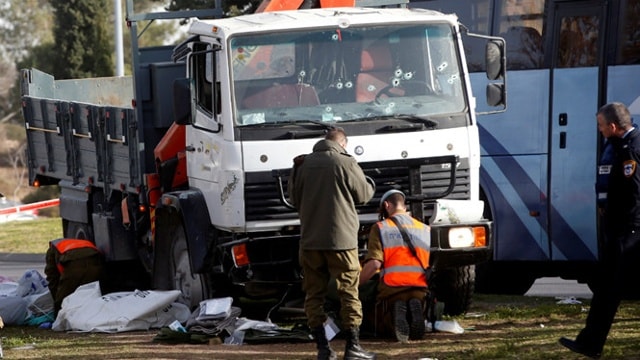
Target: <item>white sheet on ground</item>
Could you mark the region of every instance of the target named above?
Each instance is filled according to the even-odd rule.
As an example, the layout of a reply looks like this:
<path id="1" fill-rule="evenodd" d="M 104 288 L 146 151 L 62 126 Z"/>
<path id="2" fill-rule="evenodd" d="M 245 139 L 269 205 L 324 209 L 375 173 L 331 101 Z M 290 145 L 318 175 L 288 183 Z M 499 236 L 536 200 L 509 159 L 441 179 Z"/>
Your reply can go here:
<path id="1" fill-rule="evenodd" d="M 164 291 L 138 290 L 127 292 L 110 293 L 102 296 L 98 282 L 93 282 L 81 286 L 63 300 L 62 307 L 52 327 L 55 331 L 100 332 L 120 332 L 138 330 L 145 330 L 167 326 L 176 320 L 185 323 L 190 315 L 190 310 L 186 305 L 175 302 L 182 293 L 178 290 Z"/>

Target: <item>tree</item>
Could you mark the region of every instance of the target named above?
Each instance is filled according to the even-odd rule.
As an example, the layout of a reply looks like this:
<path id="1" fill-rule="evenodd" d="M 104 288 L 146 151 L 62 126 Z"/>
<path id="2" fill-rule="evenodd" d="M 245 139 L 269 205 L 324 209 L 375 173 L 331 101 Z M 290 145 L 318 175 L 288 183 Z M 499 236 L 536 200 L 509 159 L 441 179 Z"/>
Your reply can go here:
<path id="1" fill-rule="evenodd" d="M 112 11 L 108 0 L 49 0 L 55 12 L 54 36 L 57 50 L 57 54 L 54 60 L 55 67 L 54 76 L 58 79 L 83 78 L 101 76 L 109 76 L 113 74 L 112 41 L 110 22 Z"/>
<path id="2" fill-rule="evenodd" d="M 26 56 L 31 48 L 38 45 L 52 41 L 51 29 L 52 25 L 51 8 L 47 0 L 3 0 L 0 4 L 0 58 L 9 63 L 12 63 L 20 60 Z"/>
<path id="3" fill-rule="evenodd" d="M 26 143 L 22 143 L 19 147 L 12 152 L 8 153 L 10 162 L 12 166 L 13 170 L 13 174 L 15 178 L 15 188 L 13 194 L 13 198 L 17 198 L 19 192 L 21 188 L 24 184 L 26 175 Z"/>
<path id="4" fill-rule="evenodd" d="M 19 113 L 19 104 L 16 100 L 14 94 L 17 90 L 14 84 L 18 73 L 15 63 L 24 59 L 29 55 L 30 48 L 53 42 L 51 27 L 52 28 L 53 19 L 48 0 L 2 0 L 0 6 L 0 123 L 15 119 Z"/>
<path id="5" fill-rule="evenodd" d="M 15 65 L 9 62 L 4 62 L 0 61 L 0 84 L 7 84 L 7 86 L 0 86 L 0 123 L 10 120 L 13 115 L 16 111 L 12 111 L 13 106 L 12 106 L 10 94 L 12 89 L 13 84 L 17 74 L 15 67 Z"/>
<path id="6" fill-rule="evenodd" d="M 259 0 L 220 0 L 224 12 L 229 16 L 235 16 L 253 12 L 257 8 L 261 1 Z M 198 9 L 213 8 L 216 6 L 216 0 L 170 0 L 169 5 L 165 7 L 169 11 L 192 10 Z M 157 2 L 167 2 L 164 0 L 151 0 Z"/>

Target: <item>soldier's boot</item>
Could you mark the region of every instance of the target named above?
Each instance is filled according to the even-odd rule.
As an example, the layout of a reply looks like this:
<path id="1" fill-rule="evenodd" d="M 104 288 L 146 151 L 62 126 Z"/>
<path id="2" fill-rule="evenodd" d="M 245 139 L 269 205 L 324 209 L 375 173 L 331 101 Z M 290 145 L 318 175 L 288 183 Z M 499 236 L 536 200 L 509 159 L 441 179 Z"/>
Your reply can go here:
<path id="1" fill-rule="evenodd" d="M 319 360 L 337 360 L 338 358 L 335 352 L 330 346 L 329 342 L 326 337 L 324 326 L 321 325 L 310 330 L 316 342 L 318 351 L 317 358 Z"/>
<path id="2" fill-rule="evenodd" d="M 414 340 L 419 340 L 423 338 L 426 330 L 426 328 L 424 316 L 424 312 L 421 299 L 413 298 L 408 301 L 408 309 L 410 313 L 411 317 L 411 321 L 409 335 L 409 339 Z"/>
<path id="3" fill-rule="evenodd" d="M 397 340 L 402 343 L 407 343 L 409 339 L 410 329 L 409 324 L 407 320 L 407 303 L 403 300 L 398 300 L 393 304 L 394 328 Z"/>
<path id="4" fill-rule="evenodd" d="M 344 360 L 363 360 L 376 359 L 376 354 L 368 351 L 361 347 L 359 340 L 359 327 L 354 327 L 347 330 L 347 338 L 344 357 Z"/>

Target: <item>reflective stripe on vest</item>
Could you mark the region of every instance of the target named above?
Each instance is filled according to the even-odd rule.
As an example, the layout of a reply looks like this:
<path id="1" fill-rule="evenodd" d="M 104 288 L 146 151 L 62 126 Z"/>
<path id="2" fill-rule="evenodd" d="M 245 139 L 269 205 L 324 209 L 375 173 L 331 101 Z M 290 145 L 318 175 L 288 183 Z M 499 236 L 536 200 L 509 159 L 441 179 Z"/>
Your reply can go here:
<path id="1" fill-rule="evenodd" d="M 70 239 L 62 238 L 50 242 L 50 245 L 56 248 L 56 249 L 61 255 L 70 250 L 82 248 L 92 248 L 99 251 L 95 245 L 91 241 L 80 239 Z M 64 269 L 61 263 L 57 263 L 56 265 L 61 275 Z"/>
<path id="2" fill-rule="evenodd" d="M 416 220 L 405 214 L 402 214 L 393 216 L 405 230 L 415 249 L 417 258 L 412 252 L 403 239 L 400 232 L 392 221 L 388 219 L 378 222 L 384 257 L 383 264 L 383 268 L 381 272 L 382 280 L 386 285 L 395 287 L 404 286 L 427 287 L 425 272 L 423 266 L 428 266 L 429 262 L 430 238 L 430 230 L 428 226 Z"/>
<path id="3" fill-rule="evenodd" d="M 83 248 L 92 248 L 98 250 L 96 246 L 90 241 L 81 239 L 66 239 L 65 238 L 51 241 L 51 245 L 55 247 L 61 255 L 62 254 L 72 249 Z"/>

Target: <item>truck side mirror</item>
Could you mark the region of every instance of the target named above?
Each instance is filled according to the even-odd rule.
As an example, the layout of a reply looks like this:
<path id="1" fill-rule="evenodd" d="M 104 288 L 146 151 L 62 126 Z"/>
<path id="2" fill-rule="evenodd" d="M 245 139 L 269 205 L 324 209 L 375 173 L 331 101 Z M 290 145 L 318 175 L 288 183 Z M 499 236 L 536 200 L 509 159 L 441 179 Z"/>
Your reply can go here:
<path id="1" fill-rule="evenodd" d="M 505 48 L 505 44 L 504 40 L 500 39 L 493 39 L 487 42 L 485 50 L 486 74 L 489 80 L 496 80 L 504 78 L 504 75 L 506 67 Z"/>
<path id="2" fill-rule="evenodd" d="M 173 103 L 174 121 L 179 125 L 192 125 L 191 106 L 191 98 L 190 83 L 188 78 L 175 79 L 173 85 Z"/>
<path id="3" fill-rule="evenodd" d="M 489 83 L 486 88 L 486 101 L 489 106 L 493 107 L 502 106 L 506 108 L 506 70 L 505 41 L 500 38 L 492 38 L 487 42 L 485 50 L 486 74 L 488 79 L 495 82 Z"/>
<path id="4" fill-rule="evenodd" d="M 495 107 L 506 104 L 506 92 L 504 84 L 496 83 L 492 83 L 487 85 L 486 90 L 486 101 L 489 106 Z"/>

